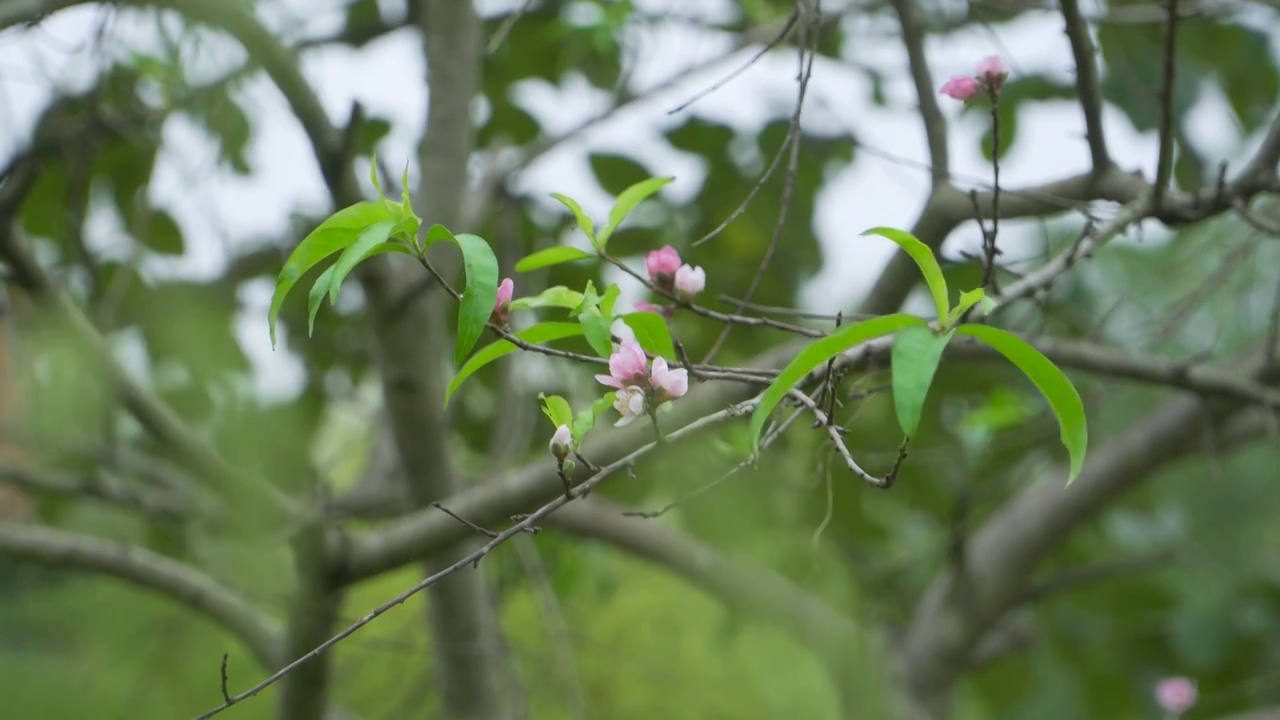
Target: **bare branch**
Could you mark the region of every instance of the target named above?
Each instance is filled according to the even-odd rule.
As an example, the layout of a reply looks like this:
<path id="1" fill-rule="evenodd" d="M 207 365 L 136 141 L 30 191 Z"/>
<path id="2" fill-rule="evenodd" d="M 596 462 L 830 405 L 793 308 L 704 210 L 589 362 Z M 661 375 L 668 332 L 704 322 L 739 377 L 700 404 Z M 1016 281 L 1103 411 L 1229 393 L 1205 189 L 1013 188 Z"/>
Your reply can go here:
<path id="1" fill-rule="evenodd" d="M 898 16 L 902 29 L 902 39 L 906 49 L 911 73 L 919 103 L 919 110 L 923 120 L 932 168 L 933 179 L 935 187 L 946 183 L 949 175 L 949 158 L 946 122 L 941 112 L 937 99 L 938 90 L 929 70 L 924 47 L 926 40 L 925 28 L 919 14 L 919 5 L 911 0 L 893 0 L 893 6 Z"/>
<path id="2" fill-rule="evenodd" d="M 263 666 L 274 667 L 282 656 L 282 634 L 276 623 L 235 592 L 212 578 L 186 565 L 141 547 L 45 527 L 0 521 L 0 554 L 62 570 L 79 569 L 114 577 L 155 591 L 185 605 L 223 628 L 245 644 Z"/>
<path id="3" fill-rule="evenodd" d="M 1096 50 L 1078 0 L 1061 0 L 1062 11 L 1075 62 L 1077 91 L 1084 115 L 1087 136 L 1090 149 L 1093 172 L 1098 173 L 1105 171 L 1111 164 L 1102 124 L 1102 110 L 1104 104 L 1095 56 Z"/>
<path id="4" fill-rule="evenodd" d="M 1174 131 L 1173 102 L 1176 89 L 1178 10 L 1178 0 L 1164 0 L 1168 15 L 1165 27 L 1165 43 L 1163 61 L 1163 77 L 1159 94 L 1160 103 L 1158 160 L 1153 187 L 1152 206 L 1158 210 L 1162 205 L 1172 172 L 1174 148 Z"/>

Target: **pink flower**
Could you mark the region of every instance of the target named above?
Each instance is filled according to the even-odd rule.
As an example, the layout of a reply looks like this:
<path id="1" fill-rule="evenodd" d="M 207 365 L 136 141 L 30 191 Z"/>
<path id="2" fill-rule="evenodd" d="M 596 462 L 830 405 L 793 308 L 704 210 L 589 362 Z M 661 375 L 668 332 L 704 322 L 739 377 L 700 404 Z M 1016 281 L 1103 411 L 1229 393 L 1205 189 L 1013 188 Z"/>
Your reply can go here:
<path id="1" fill-rule="evenodd" d="M 676 270 L 674 280 L 674 286 L 677 293 L 688 302 L 705 288 L 706 280 L 705 271 L 700 267 L 692 267 L 686 264 Z"/>
<path id="2" fill-rule="evenodd" d="M 1154 692 L 1157 702 L 1165 711 L 1179 716 L 1190 709 L 1196 704 L 1198 696 L 1196 686 L 1190 679 L 1183 677 L 1170 677 L 1161 680 L 1156 686 Z"/>
<path id="3" fill-rule="evenodd" d="M 654 359 L 652 364 L 651 379 L 659 404 L 666 401 L 684 396 L 688 390 L 688 377 L 687 370 L 683 368 L 670 369 L 665 359 L 659 357 Z"/>
<path id="4" fill-rule="evenodd" d="M 670 289 L 671 283 L 674 276 L 681 264 L 681 259 L 677 251 L 669 245 L 648 253 L 645 257 L 645 264 L 650 280 L 664 289 Z"/>
<path id="5" fill-rule="evenodd" d="M 982 59 L 977 66 L 976 80 L 985 84 L 992 89 L 999 89 L 1010 72 L 1002 59 L 999 55 L 991 55 Z"/>
<path id="6" fill-rule="evenodd" d="M 643 349 L 636 342 L 624 339 L 617 350 L 612 354 L 609 360 L 610 375 L 595 375 L 597 381 L 607 386 L 619 389 L 632 385 L 644 387 L 648 385 L 647 359 Z"/>
<path id="7" fill-rule="evenodd" d="M 620 413 L 621 417 L 615 424 L 616 428 L 628 425 L 645 412 L 645 392 L 641 387 L 630 386 L 618 390 L 613 407 Z"/>
<path id="8" fill-rule="evenodd" d="M 570 429 L 567 425 L 561 424 L 557 428 L 550 441 L 549 448 L 552 454 L 559 460 L 563 461 L 569 453 L 572 442 L 572 434 Z"/>
<path id="9" fill-rule="evenodd" d="M 979 92 L 978 86 L 974 78 L 966 76 L 954 76 L 943 85 L 940 90 L 941 93 L 956 100 L 967 101 L 976 96 Z"/>

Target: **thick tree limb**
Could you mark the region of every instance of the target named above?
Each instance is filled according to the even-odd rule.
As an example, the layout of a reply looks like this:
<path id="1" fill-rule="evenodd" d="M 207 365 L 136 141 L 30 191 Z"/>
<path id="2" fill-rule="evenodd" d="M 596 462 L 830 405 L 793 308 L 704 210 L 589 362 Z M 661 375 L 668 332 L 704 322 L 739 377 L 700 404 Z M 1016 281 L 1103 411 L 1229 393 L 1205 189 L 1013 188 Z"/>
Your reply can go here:
<path id="1" fill-rule="evenodd" d="M 155 591 L 185 605 L 224 629 L 244 643 L 264 667 L 276 667 L 282 660 L 282 634 L 275 621 L 261 613 L 233 590 L 188 566 L 141 547 L 40 526 L 0 521 L 0 554 L 60 569 L 79 569 L 114 577 Z"/>

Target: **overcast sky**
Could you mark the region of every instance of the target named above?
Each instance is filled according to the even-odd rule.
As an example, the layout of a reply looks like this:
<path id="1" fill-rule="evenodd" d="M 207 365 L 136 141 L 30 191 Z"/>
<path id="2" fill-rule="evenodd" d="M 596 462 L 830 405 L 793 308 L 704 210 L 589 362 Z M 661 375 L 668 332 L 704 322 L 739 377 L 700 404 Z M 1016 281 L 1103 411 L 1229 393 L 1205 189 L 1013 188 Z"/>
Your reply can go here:
<path id="1" fill-rule="evenodd" d="M 894 249 L 889 242 L 857 237 L 863 229 L 880 225 L 909 227 L 924 203 L 926 150 L 901 43 L 883 33 L 862 33 L 846 47 L 846 60 L 884 72 L 889 108 L 873 105 L 870 84 L 861 73 L 831 61 L 816 61 L 804 115 L 805 126 L 821 132 L 853 132 L 862 143 L 897 159 L 859 151 L 854 163 L 829 179 L 818 204 L 815 222 L 826 263 L 798 301 L 809 309 L 832 312 L 848 307 L 867 291 Z M 277 90 L 261 75 L 243 90 L 255 129 L 249 153 L 253 174 L 245 179 L 218 168 L 215 149 L 195 125 L 177 116 L 165 125 L 165 145 L 151 187 L 153 200 L 180 219 L 188 242 L 185 258 L 148 260 L 146 271 L 214 276 L 234 250 L 284 232 L 291 213 L 322 213 L 329 204 L 308 143 Z M 543 195 L 555 191 L 574 197 L 594 216 L 604 216 L 612 199 L 597 186 L 587 163 L 588 152 L 605 151 L 631 155 L 657 175 L 674 175 L 671 197 L 686 197 L 697 191 L 704 173 L 697 160 L 668 146 L 661 133 L 695 115 L 748 130 L 789 112 L 795 96 L 795 52 L 776 52 L 680 115 L 666 112 L 738 66 L 754 51 L 746 51 L 637 105 L 543 157 L 516 179 L 516 187 Z M 118 10 L 102 35 L 103 8 L 89 5 L 53 15 L 35 29 L 0 33 L 0 164 L 28 141 L 37 115 L 55 92 L 86 87 L 103 57 L 130 47 L 156 47 L 157 29 L 149 14 Z M 420 41 L 412 31 L 401 31 L 360 49 L 325 48 L 307 52 L 303 66 L 335 123 L 344 121 L 353 99 L 395 125 L 379 149 L 379 156 L 397 167 L 412 159 L 415 134 L 422 124 L 427 104 Z M 930 39 L 927 52 L 937 85 L 953 74 L 969 73 L 981 56 L 1004 54 L 1014 74 L 1044 72 L 1069 83 L 1073 74 L 1070 50 L 1057 13 L 1033 13 L 993 34 L 981 29 Z M 1023 109 L 1016 144 L 1002 164 L 1002 183 L 1014 187 L 1086 170 L 1088 162 L 1080 110 L 1073 102 L 1048 102 Z M 625 38 L 640 87 L 651 87 L 727 50 L 731 38 L 676 24 L 643 28 Z M 288 337 L 274 354 L 267 340 L 266 313 L 273 283 L 264 280 L 245 289 L 246 308 L 236 329 L 260 371 L 256 387 L 269 395 L 290 395 L 299 387 L 300 365 L 287 351 Z M 609 98 L 579 78 L 557 87 L 540 81 L 525 83 L 515 99 L 553 134 L 569 129 L 604 108 Z M 1188 135 L 1209 157 L 1239 158 L 1248 150 L 1218 89 L 1207 87 L 1188 127 Z M 261 4 L 260 17 L 289 37 L 316 36 L 341 28 L 344 2 L 333 0 L 278 0 Z M 952 169 L 960 181 L 988 182 L 991 169 L 978 150 L 986 114 L 973 112 L 961 120 L 958 102 L 942 98 L 943 111 L 951 120 Z M 1154 133 L 1138 134 L 1119 111 L 1108 108 L 1103 116 L 1111 150 L 1119 165 L 1153 174 L 1156 149 Z M 213 33 L 204 33 L 192 67 L 212 78 L 243 60 L 243 50 Z M 128 253 L 118 221 L 107 213 L 96 213 L 87 237 L 95 251 L 121 257 Z M 1002 224 L 1001 244 L 1014 257 L 1042 232 L 1038 224 Z M 955 232 L 943 252 L 980 246 L 976 227 Z M 645 12 L 690 11 L 680 0 L 636 0 Z M 724 19 L 734 4 L 705 0 L 704 13 Z M 1270 25 L 1272 53 L 1280 57 L 1280 26 Z M 479 5 L 490 13 L 512 3 L 484 2 Z M 851 30 L 871 21 L 851 16 Z M 714 267 L 707 267 L 710 290 L 715 291 Z"/>

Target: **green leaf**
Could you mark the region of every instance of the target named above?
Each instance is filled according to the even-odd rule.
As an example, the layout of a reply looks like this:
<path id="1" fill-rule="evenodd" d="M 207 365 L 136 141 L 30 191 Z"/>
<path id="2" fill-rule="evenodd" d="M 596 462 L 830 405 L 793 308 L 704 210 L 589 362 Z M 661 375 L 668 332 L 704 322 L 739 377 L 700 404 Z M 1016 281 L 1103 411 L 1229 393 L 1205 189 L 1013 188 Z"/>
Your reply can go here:
<path id="1" fill-rule="evenodd" d="M 539 397 L 543 402 L 543 412 L 551 421 L 553 426 L 557 428 L 561 425 L 570 426 L 573 422 L 573 414 L 572 409 L 567 400 L 557 395 L 547 395 L 539 392 Z"/>
<path id="2" fill-rule="evenodd" d="M 370 180 L 380 199 L 383 197 L 383 192 L 379 180 L 376 151 L 371 153 L 370 162 Z"/>
<path id="3" fill-rule="evenodd" d="M 499 270 L 497 260 L 488 242 L 476 235 L 463 233 L 453 237 L 463 254 L 466 283 L 460 302 L 458 321 L 458 333 L 454 354 L 454 365 L 460 365 L 479 339 L 484 330 L 496 303 Z"/>
<path id="4" fill-rule="evenodd" d="M 595 258 L 596 255 L 571 246 L 557 246 L 539 251 L 527 256 L 516 263 L 515 270 L 522 273 L 577 260 Z"/>
<path id="5" fill-rule="evenodd" d="M 309 309 L 308 316 L 308 337 L 312 337 L 314 330 L 314 322 L 323 300 L 330 287 L 332 277 L 337 265 L 331 265 L 318 278 L 309 292 L 308 305 Z"/>
<path id="6" fill-rule="evenodd" d="M 1068 485 L 1076 479 L 1082 467 L 1087 448 L 1087 422 L 1083 403 L 1078 393 L 1065 374 L 1031 345 L 1012 333 L 990 326 L 968 324 L 956 328 L 956 332 L 977 338 L 1002 354 L 1021 370 L 1036 386 L 1054 411 L 1060 426 L 1061 441 L 1068 451 L 1070 458 L 1070 470 Z"/>
<path id="7" fill-rule="evenodd" d="M 581 411 L 575 415 L 571 429 L 572 436 L 575 448 L 579 446 L 587 434 L 594 426 L 600 415 L 612 406 L 616 399 L 616 392 L 611 391 L 595 401 L 589 409 Z"/>
<path id="8" fill-rule="evenodd" d="M 926 398 L 944 350 L 953 333 L 948 332 L 940 336 L 924 325 L 911 325 L 900 330 L 895 338 L 891 356 L 892 384 L 895 407 L 900 426 L 906 436 L 911 437 L 915 435 Z"/>
<path id="9" fill-rule="evenodd" d="M 154 208 L 145 222 L 145 229 L 140 239 L 144 245 L 153 251 L 161 254 L 179 256 L 184 255 L 185 249 L 182 231 L 173 217 L 167 212 Z"/>
<path id="10" fill-rule="evenodd" d="M 444 240 L 455 241 L 453 233 L 442 225 L 437 224 L 433 224 L 428 230 L 425 241 L 425 246 L 428 247 L 437 242 Z"/>
<path id="11" fill-rule="evenodd" d="M 623 320 L 633 331 L 637 341 L 643 349 L 655 355 L 670 358 L 675 358 L 675 350 L 666 320 L 658 314 L 649 312 L 636 312 L 620 316 Z"/>
<path id="12" fill-rule="evenodd" d="M 356 241 L 344 250 L 332 268 L 329 290 L 330 304 L 336 304 L 341 285 L 352 270 L 361 262 L 370 257 L 398 246 L 386 241 L 395 225 L 393 221 L 383 221 L 370 226 L 359 235 Z"/>
<path id="13" fill-rule="evenodd" d="M 616 284 L 610 284 L 600 298 L 599 307 L 602 313 L 608 317 L 613 317 L 613 312 L 616 302 L 620 295 L 621 291 L 620 287 Z"/>
<path id="14" fill-rule="evenodd" d="M 938 320 L 948 318 L 949 297 L 945 278 L 933 252 L 927 245 L 908 232 L 886 227 L 877 227 L 866 231 L 861 235 L 876 234 L 897 243 L 916 262 L 922 273 L 934 300 Z"/>
<path id="15" fill-rule="evenodd" d="M 466 379 L 485 366 L 518 349 L 515 344 L 507 340 L 500 340 L 477 351 L 458 372 L 450 383 L 446 391 L 445 404 L 446 408 L 451 397 Z M 578 323 L 548 322 L 534 325 L 514 335 L 518 338 L 533 345 L 580 335 L 584 332 Z"/>
<path id="16" fill-rule="evenodd" d="M 579 323 L 588 342 L 599 355 L 606 358 L 612 354 L 612 347 L 611 318 L 601 315 L 598 310 L 593 309 L 578 316 Z"/>
<path id="17" fill-rule="evenodd" d="M 837 355 L 861 343 L 911 325 L 925 325 L 924 321 L 912 316 L 901 314 L 891 314 L 840 327 L 831 334 L 815 341 L 801 350 L 779 374 L 765 391 L 751 418 L 750 425 L 753 451 L 758 450 L 760 434 L 766 419 L 791 389 L 813 370 Z"/>
<path id="18" fill-rule="evenodd" d="M 580 305 L 583 299 L 583 294 L 563 286 L 555 286 L 545 290 L 537 296 L 528 296 L 515 299 L 510 304 L 512 309 L 523 309 L 549 307 L 558 307 L 568 309 L 572 309 Z"/>
<path id="19" fill-rule="evenodd" d="M 269 330 L 273 348 L 275 344 L 277 318 L 287 296 L 293 287 L 304 274 L 324 259 L 353 243 L 365 228 L 379 222 L 396 219 L 384 203 L 364 201 L 340 210 L 307 235 L 290 256 L 279 273 L 269 312 Z"/>
<path id="20" fill-rule="evenodd" d="M 967 311 L 975 305 L 979 305 L 984 315 L 988 315 L 998 303 L 986 296 L 983 288 L 977 288 L 961 294 L 957 304 L 948 314 L 943 325 L 944 330 L 953 327 Z"/>
<path id="21" fill-rule="evenodd" d="M 576 317 L 587 311 L 598 308 L 603 298 L 596 292 L 593 281 L 588 280 L 583 292 L 583 299 L 578 305 L 570 311 L 570 317 Z"/>
<path id="22" fill-rule="evenodd" d="M 632 185 L 622 192 L 617 198 L 609 216 L 609 224 L 599 233 L 597 247 L 603 249 L 613 233 L 630 212 L 643 201 L 655 193 L 674 179 L 670 177 L 651 178 Z"/>
<path id="23" fill-rule="evenodd" d="M 603 243 L 598 243 L 595 234 L 594 223 L 575 200 L 559 193 L 551 193 L 551 197 L 556 199 L 572 211 L 580 227 L 591 242 L 593 246 L 599 248 L 603 247 Z"/>

